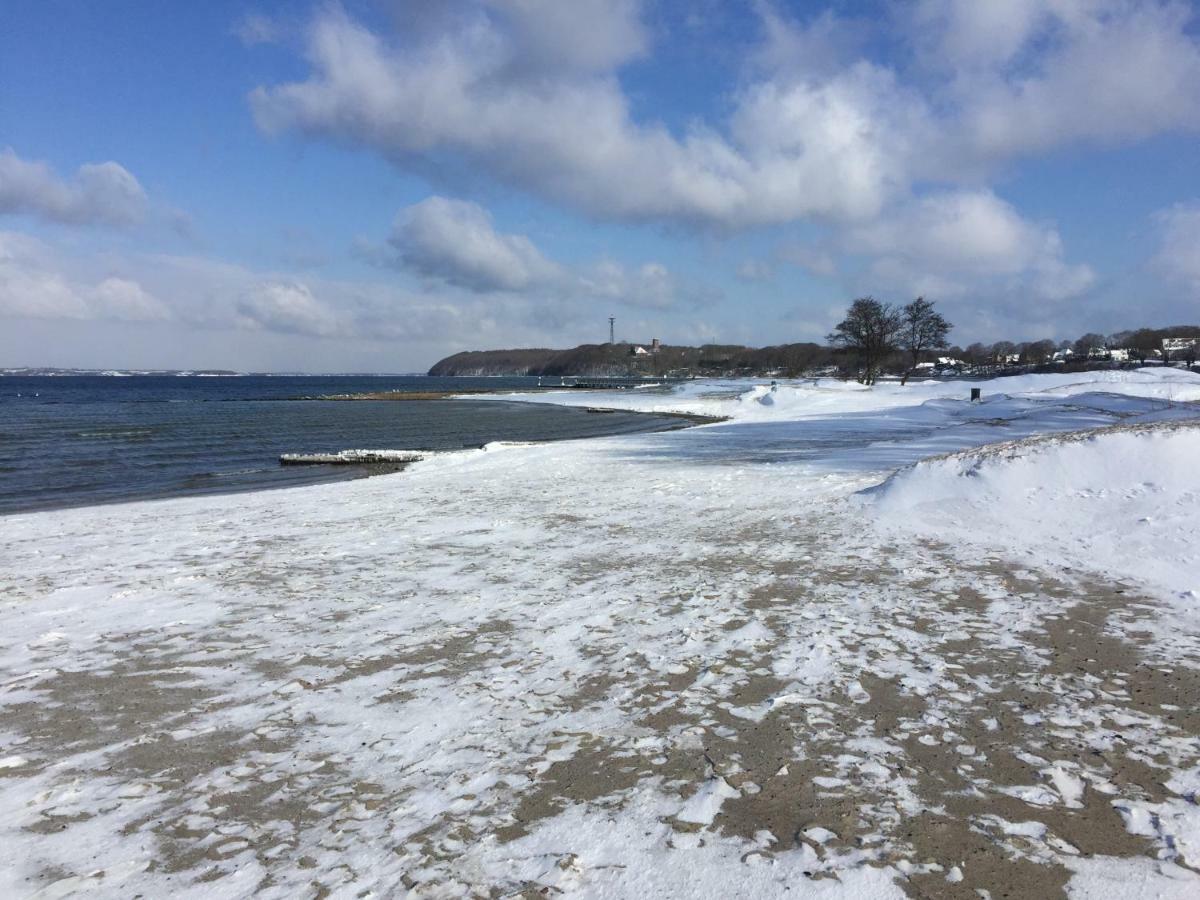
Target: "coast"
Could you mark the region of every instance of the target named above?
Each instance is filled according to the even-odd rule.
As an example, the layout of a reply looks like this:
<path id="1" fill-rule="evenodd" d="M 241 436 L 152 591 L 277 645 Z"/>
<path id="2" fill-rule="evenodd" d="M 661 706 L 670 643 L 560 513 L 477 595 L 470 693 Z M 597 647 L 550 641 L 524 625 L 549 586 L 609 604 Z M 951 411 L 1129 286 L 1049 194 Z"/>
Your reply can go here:
<path id="1" fill-rule="evenodd" d="M 1106 894 L 1116 883 L 1186 897 L 1200 886 L 1195 794 L 1200 787 L 1198 549 L 1189 525 L 1197 490 L 1186 461 L 1199 449 L 1200 376 L 1158 370 L 983 382 L 981 404 L 956 382 L 900 385 L 689 383 L 670 392 L 530 393 L 531 401 L 715 417 L 727 420 L 684 430 L 439 454 L 412 464 L 401 477 L 3 517 L 0 836 L 14 861 L 0 872 L 0 893 L 299 895 L 536 893 L 594 896 L 936 896 Z"/>

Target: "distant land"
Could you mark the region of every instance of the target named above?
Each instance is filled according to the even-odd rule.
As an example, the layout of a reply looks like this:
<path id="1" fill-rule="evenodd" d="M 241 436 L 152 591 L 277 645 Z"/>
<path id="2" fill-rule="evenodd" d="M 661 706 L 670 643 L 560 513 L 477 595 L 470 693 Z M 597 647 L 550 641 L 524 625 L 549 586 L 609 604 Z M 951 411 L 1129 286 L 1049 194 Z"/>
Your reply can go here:
<path id="1" fill-rule="evenodd" d="M 348 372 L 326 373 L 292 372 L 243 372 L 221 369 L 131 369 L 109 368 L 104 369 L 51 367 L 0 367 L 0 376 L 22 377 L 85 376 L 127 377 L 140 376 L 171 377 L 327 377 L 405 377 L 418 376 L 422 373 L 400 373 Z"/>
<path id="2" fill-rule="evenodd" d="M 0 367 L 0 376 L 110 376 L 117 377 L 140 376 L 234 376 L 242 374 L 231 370 L 213 369 L 184 370 L 142 369 L 94 369 L 51 367 Z"/>
<path id="3" fill-rule="evenodd" d="M 428 375 L 438 376 L 719 377 L 746 375 L 796 377 L 841 373 L 853 376 L 859 365 L 858 355 L 817 343 L 793 343 L 757 348 L 739 345 L 707 344 L 696 347 L 629 343 L 584 344 L 571 349 L 531 348 L 463 351 L 442 359 L 430 368 Z M 1191 368 L 1200 357 L 1200 325 L 1178 325 L 1121 331 L 1107 336 L 1090 332 L 1075 340 L 1046 339 L 1016 343 L 1004 340 L 992 344 L 974 343 L 964 348 L 956 345 L 927 348 L 919 354 L 937 374 L 969 374 L 993 376 L 1026 372 L 1128 367 L 1133 365 L 1182 363 Z M 900 339 L 883 356 L 882 371 L 898 375 L 913 369 L 914 361 Z"/>
<path id="4" fill-rule="evenodd" d="M 763 348 L 710 344 L 697 347 L 644 344 L 614 343 L 610 344 L 585 344 L 568 350 L 540 348 L 464 351 L 440 360 L 427 373 L 432 376 L 488 376 L 511 375 L 598 377 L 658 375 L 663 376 L 702 376 L 773 372 L 795 374 L 834 365 L 834 357 L 831 348 L 813 343 L 796 343 Z"/>

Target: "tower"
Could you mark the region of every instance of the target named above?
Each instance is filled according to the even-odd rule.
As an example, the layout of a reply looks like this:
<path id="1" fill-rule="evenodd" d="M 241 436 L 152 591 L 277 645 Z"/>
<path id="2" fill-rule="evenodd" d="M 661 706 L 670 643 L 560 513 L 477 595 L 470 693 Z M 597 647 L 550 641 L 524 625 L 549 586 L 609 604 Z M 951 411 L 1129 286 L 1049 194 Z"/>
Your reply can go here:
<path id="1" fill-rule="evenodd" d="M 609 344 L 615 344 L 615 328 L 614 330 L 615 317 L 611 316 L 608 319 L 610 327 L 610 337 Z"/>

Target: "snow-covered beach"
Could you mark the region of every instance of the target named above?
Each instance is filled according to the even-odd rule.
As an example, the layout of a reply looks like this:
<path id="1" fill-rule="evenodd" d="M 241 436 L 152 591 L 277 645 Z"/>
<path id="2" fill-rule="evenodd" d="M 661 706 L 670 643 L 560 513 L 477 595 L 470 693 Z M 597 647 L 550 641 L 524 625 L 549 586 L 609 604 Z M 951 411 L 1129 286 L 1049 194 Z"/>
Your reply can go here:
<path id="1" fill-rule="evenodd" d="M 238 495 L 137 503 L 0 517 L 0 847 L 0 896 L 235 897 L 484 896 L 547 892 L 589 897 L 966 896 L 1195 897 L 1200 891 L 1200 531 L 1192 522 L 1200 500 L 1200 376 L 1177 370 L 1148 370 L 863 387 L 842 382 L 692 383 L 672 391 L 537 394 L 529 400 L 728 417 L 729 421 L 680 431 L 440 454 L 387 478 Z"/>

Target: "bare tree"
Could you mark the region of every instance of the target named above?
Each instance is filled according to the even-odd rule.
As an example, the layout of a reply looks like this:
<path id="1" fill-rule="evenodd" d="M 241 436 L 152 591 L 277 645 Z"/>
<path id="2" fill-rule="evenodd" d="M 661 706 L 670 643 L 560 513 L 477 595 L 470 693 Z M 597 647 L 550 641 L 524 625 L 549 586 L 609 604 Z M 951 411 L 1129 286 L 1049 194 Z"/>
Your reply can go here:
<path id="1" fill-rule="evenodd" d="M 831 344 L 844 350 L 855 353 L 860 359 L 863 367 L 857 380 L 868 385 L 874 384 L 881 364 L 886 357 L 897 350 L 897 339 L 903 325 L 903 314 L 890 304 L 879 302 L 870 296 L 854 300 L 845 318 L 827 337 Z"/>
<path id="2" fill-rule="evenodd" d="M 1009 365 L 1009 357 L 1019 353 L 1017 345 L 1009 341 L 999 341 L 991 346 L 991 353 L 994 360 L 1001 365 Z"/>
<path id="3" fill-rule="evenodd" d="M 1152 355 L 1152 352 L 1159 349 L 1161 342 L 1157 332 L 1152 329 L 1142 328 L 1133 332 L 1128 343 L 1129 353 L 1137 358 L 1140 365 L 1144 366 L 1148 357 Z"/>
<path id="4" fill-rule="evenodd" d="M 947 344 L 947 336 L 952 326 L 938 313 L 934 310 L 934 304 L 926 300 L 922 297 L 918 297 L 901 309 L 901 326 L 898 343 L 911 355 L 911 365 L 900 383 L 905 384 L 909 376 L 919 363 L 922 353 L 932 349 L 944 348 Z"/>
<path id="5" fill-rule="evenodd" d="M 1103 350 L 1107 348 L 1107 342 L 1105 336 L 1095 333 L 1087 333 L 1074 342 L 1072 348 L 1075 356 L 1085 359 L 1089 358 L 1094 351 L 1099 350 Z"/>
<path id="6" fill-rule="evenodd" d="M 974 366 L 980 366 L 991 362 L 991 352 L 989 348 L 980 342 L 976 342 L 971 344 L 964 350 L 964 354 L 967 361 Z"/>
<path id="7" fill-rule="evenodd" d="M 1029 343 L 1026 347 L 1023 355 L 1026 362 L 1036 365 L 1040 365 L 1050 361 L 1053 357 L 1056 349 L 1056 342 L 1051 339 L 1045 339 Z"/>

